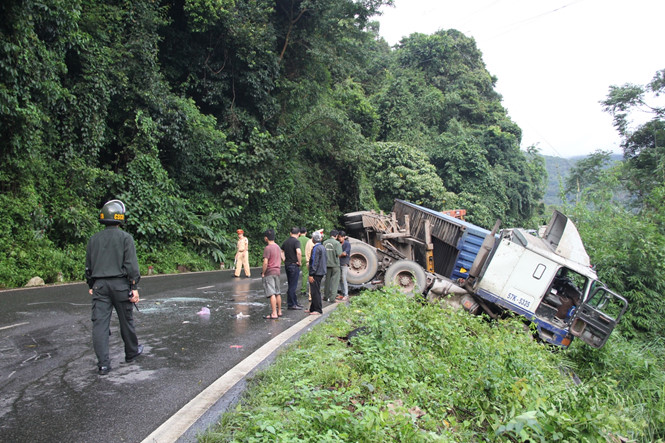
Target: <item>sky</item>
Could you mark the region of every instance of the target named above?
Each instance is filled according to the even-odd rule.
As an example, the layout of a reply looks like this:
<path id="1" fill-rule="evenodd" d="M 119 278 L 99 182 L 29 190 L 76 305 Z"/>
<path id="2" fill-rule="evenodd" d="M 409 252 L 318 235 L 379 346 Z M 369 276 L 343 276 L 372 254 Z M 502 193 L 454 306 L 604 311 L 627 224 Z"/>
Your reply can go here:
<path id="1" fill-rule="evenodd" d="M 665 0 L 395 0 L 395 7 L 382 7 L 383 15 L 374 18 L 380 22 L 380 34 L 391 46 L 399 43 L 400 39 L 415 32 L 431 34 L 441 29 L 456 29 L 474 38 L 489 72 L 498 79 L 496 89 L 503 97 L 503 104 L 509 115 L 523 130 L 522 149 L 535 144 L 542 154 L 563 157 L 589 154 L 600 149 L 620 153 L 620 138 L 612 123 L 611 115 L 603 111 L 601 101 L 605 99 L 612 85 L 620 86 L 628 83 L 643 85 L 651 81 L 657 70 L 665 69 L 665 33 L 662 28 L 665 15 Z"/>

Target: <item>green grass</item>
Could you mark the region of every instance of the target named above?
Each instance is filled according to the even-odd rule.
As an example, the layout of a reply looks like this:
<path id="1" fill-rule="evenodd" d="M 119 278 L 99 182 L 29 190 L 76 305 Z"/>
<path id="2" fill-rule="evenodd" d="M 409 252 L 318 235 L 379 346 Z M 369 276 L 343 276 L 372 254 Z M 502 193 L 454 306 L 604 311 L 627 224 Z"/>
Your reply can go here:
<path id="1" fill-rule="evenodd" d="M 629 363 L 594 373 L 593 356 L 587 347 L 574 346 L 568 351 L 557 351 L 533 340 L 519 318 L 495 322 L 431 304 L 422 304 L 389 288 L 353 296 L 350 306 L 341 306 L 326 320 L 281 353 L 272 366 L 256 376 L 238 405 L 221 417 L 218 425 L 199 437 L 202 442 L 235 441 L 346 441 L 361 442 L 394 441 L 414 442 L 536 441 L 618 441 L 619 436 L 636 441 L 653 441 L 664 436 L 655 430 L 662 428 L 662 382 L 662 354 L 651 357 L 647 366 L 661 364 L 642 371 L 642 375 L 660 373 L 661 378 L 646 385 L 660 388 L 660 403 L 643 403 L 649 389 L 619 382 L 631 370 L 630 366 L 644 363 L 638 351 L 632 352 Z M 352 329 L 366 327 L 349 345 L 344 338 Z M 569 375 L 571 367 L 583 374 L 582 384 L 576 385 Z M 660 406 L 660 422 L 646 419 L 655 415 Z M 609 360 L 619 358 L 617 352 L 609 348 Z"/>

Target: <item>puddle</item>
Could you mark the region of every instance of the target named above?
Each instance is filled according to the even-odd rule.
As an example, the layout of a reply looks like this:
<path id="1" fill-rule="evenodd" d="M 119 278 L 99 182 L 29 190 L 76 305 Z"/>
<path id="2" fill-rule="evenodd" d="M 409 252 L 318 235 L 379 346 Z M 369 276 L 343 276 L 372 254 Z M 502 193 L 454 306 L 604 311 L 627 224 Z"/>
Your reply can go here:
<path id="1" fill-rule="evenodd" d="M 150 299 L 145 301 L 145 303 L 165 303 L 163 304 L 169 303 L 169 304 L 173 303 L 177 304 L 178 303 L 192 303 L 190 302 L 207 303 L 213 300 L 208 298 L 194 297 L 171 297 L 173 298 L 168 298 Z"/>

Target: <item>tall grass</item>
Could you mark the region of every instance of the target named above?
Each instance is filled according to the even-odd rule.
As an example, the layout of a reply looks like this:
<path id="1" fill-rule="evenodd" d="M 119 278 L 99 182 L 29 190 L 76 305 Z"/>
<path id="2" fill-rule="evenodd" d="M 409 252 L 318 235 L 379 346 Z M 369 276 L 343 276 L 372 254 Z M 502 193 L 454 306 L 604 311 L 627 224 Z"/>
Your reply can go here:
<path id="1" fill-rule="evenodd" d="M 630 341 L 615 333 L 602 349 L 594 350 L 578 343 L 571 347 L 564 357 L 564 363 L 569 364 L 580 377 L 590 383 L 607 386 L 607 390 L 601 394 L 608 402 L 612 402 L 634 421 L 643 427 L 644 432 L 633 437 L 646 442 L 665 441 L 665 342 L 662 338 L 646 343 L 636 340 Z"/>
<path id="2" fill-rule="evenodd" d="M 623 438 L 650 442 L 663 436 L 655 429 L 662 424 L 662 345 L 655 347 L 659 352 L 633 349 L 625 342 L 612 339 L 608 349 L 590 353 L 589 348 L 576 346 L 569 351 L 556 351 L 533 340 L 522 322 L 518 318 L 494 322 L 435 305 L 420 303 L 389 288 L 353 297 L 350 306 L 340 306 L 327 320 L 282 353 L 270 368 L 256 376 L 239 404 L 221 417 L 219 425 L 199 437 L 202 442 L 233 441 L 344 441 L 365 442 L 388 441 L 543 441 L 619 441 Z M 650 376 L 655 383 L 626 381 L 635 365 L 648 366 L 639 373 Z M 583 380 L 577 385 L 569 374 L 572 367 Z M 358 327 L 364 328 L 349 342 L 345 336 Z M 658 400 L 646 401 L 659 388 Z M 642 359 L 642 352 L 652 353 Z"/>

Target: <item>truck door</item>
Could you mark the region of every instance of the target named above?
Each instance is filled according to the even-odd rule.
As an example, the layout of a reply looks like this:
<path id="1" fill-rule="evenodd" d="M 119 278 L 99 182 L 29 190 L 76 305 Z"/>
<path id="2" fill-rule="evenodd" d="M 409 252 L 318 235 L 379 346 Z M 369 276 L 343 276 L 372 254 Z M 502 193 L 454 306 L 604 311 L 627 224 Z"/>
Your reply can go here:
<path id="1" fill-rule="evenodd" d="M 589 345 L 595 348 L 599 348 L 603 346 L 623 314 L 625 313 L 628 304 L 626 299 L 603 286 L 600 286 L 592 290 L 592 295 L 585 302 L 580 305 L 575 314 L 569 330 L 573 336 L 577 337 Z"/>

